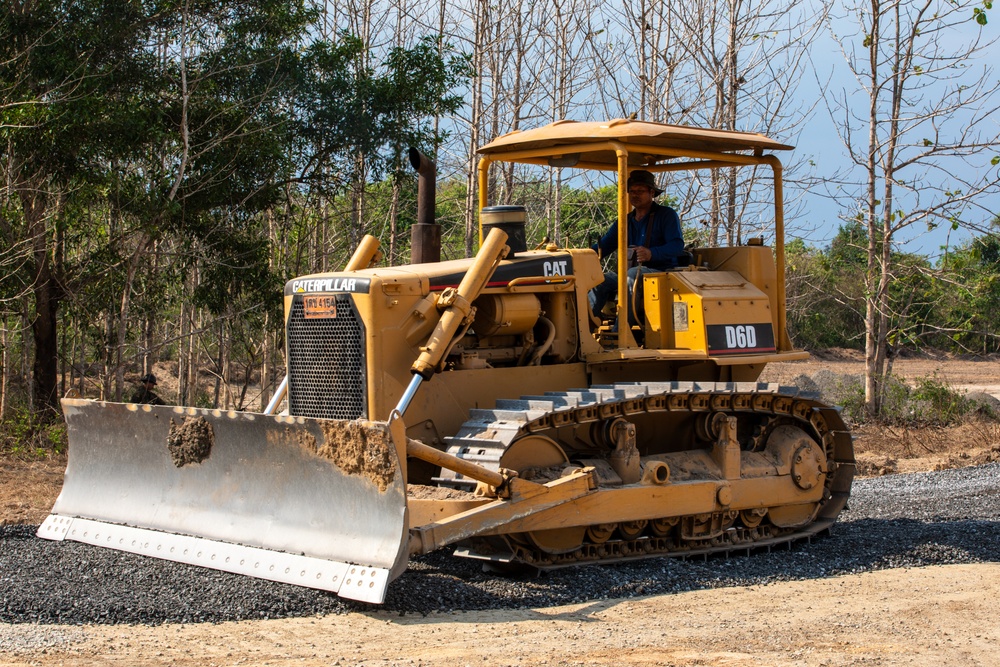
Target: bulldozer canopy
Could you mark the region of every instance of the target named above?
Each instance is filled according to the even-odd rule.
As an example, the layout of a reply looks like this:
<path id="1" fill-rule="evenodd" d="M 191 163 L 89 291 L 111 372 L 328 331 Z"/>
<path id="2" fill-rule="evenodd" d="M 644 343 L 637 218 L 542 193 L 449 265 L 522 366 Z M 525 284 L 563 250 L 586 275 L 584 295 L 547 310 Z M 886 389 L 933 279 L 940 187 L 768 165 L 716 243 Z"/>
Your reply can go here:
<path id="1" fill-rule="evenodd" d="M 556 166 L 572 166 L 573 155 L 582 149 L 586 154 L 584 160 L 592 167 L 618 168 L 615 150 L 596 146 L 610 142 L 622 143 L 629 152 L 629 164 L 651 165 L 660 157 L 701 156 L 718 158 L 727 155 L 745 155 L 748 151 L 759 156 L 763 151 L 788 150 L 793 148 L 761 134 L 699 128 L 624 119 L 603 122 L 582 122 L 563 120 L 536 129 L 511 132 L 478 149 L 478 153 L 494 160 L 541 163 Z M 536 157 L 524 156 L 525 152 L 532 152 Z M 594 144 L 593 150 L 588 150 L 588 144 Z"/>

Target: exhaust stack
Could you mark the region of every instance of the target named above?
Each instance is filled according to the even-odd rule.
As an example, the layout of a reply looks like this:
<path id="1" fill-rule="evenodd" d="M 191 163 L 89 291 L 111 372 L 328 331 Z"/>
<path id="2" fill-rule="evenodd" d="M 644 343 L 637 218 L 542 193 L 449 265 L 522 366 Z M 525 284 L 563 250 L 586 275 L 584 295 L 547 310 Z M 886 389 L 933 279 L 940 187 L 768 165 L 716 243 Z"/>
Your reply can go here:
<path id="1" fill-rule="evenodd" d="M 419 173 L 417 219 L 411 230 L 411 264 L 439 262 L 441 253 L 441 226 L 435 222 L 436 186 L 436 164 L 416 148 L 410 147 L 409 158 L 412 167 Z"/>

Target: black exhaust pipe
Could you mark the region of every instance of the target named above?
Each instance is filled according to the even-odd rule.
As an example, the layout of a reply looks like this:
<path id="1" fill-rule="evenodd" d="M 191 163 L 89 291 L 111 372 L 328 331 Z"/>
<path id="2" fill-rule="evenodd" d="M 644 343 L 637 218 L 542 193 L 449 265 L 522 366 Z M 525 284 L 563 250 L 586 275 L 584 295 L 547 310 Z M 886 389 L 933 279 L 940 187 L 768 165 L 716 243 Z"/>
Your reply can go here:
<path id="1" fill-rule="evenodd" d="M 417 220 L 411 229 L 411 260 L 412 264 L 439 262 L 441 253 L 441 226 L 435 222 L 436 188 L 436 164 L 416 148 L 411 147 L 408 152 L 410 163 L 418 174 Z"/>

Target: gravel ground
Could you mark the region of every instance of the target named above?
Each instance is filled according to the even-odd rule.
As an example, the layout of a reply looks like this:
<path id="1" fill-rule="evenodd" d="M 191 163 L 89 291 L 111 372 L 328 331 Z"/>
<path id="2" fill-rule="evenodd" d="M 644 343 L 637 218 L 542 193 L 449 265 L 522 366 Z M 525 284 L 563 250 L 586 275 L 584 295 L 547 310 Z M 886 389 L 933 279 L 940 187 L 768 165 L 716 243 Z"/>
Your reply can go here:
<path id="1" fill-rule="evenodd" d="M 830 535 L 786 549 L 742 557 L 686 560 L 657 558 L 614 566 L 588 566 L 559 570 L 528 578 L 508 578 L 483 572 L 477 562 L 453 557 L 446 551 L 412 560 L 408 571 L 390 586 L 383 610 L 405 614 L 449 610 L 535 608 L 606 599 L 861 573 L 872 570 L 1000 560 L 1000 463 L 985 466 L 856 480 L 850 504 Z M 211 622 L 334 614 L 369 609 L 368 605 L 346 601 L 331 594 L 182 565 L 69 542 L 60 543 L 34 538 L 34 526 L 0 526 L 0 622 L 55 624 L 145 624 Z"/>

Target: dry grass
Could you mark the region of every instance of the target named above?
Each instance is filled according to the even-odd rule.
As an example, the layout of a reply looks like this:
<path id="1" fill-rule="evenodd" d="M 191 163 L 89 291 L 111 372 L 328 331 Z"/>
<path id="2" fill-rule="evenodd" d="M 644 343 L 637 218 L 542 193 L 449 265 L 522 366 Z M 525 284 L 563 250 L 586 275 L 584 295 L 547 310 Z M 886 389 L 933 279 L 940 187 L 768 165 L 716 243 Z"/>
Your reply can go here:
<path id="1" fill-rule="evenodd" d="M 991 420 L 976 420 L 957 425 L 945 427 L 929 426 L 917 428 L 888 426 L 879 424 L 863 426 L 855 431 L 855 451 L 858 461 L 858 472 L 862 475 L 879 475 L 892 473 L 947 469 L 982 464 L 1000 460 L 1000 424 Z"/>
<path id="2" fill-rule="evenodd" d="M 61 489 L 66 463 L 66 456 L 54 456 L 43 460 L 30 461 L 9 457 L 0 459 L 0 524 L 40 524 L 46 517 Z"/>

